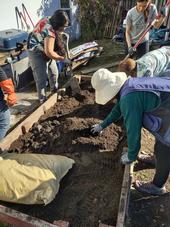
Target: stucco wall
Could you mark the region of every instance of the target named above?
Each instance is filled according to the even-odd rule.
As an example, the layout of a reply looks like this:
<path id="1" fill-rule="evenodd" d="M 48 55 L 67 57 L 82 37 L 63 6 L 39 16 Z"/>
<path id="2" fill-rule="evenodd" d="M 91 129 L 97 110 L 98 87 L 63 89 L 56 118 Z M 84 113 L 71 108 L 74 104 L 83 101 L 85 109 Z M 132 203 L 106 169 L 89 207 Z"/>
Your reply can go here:
<path id="1" fill-rule="evenodd" d="M 0 9 L 0 30 L 3 30 L 13 28 L 17 28 L 17 25 L 15 13 L 15 9 L 16 5 L 21 11 L 21 7 L 22 3 L 25 5 L 29 13 L 33 20 L 35 24 L 38 20 L 37 9 L 40 8 L 41 0 L 1 0 Z"/>
<path id="2" fill-rule="evenodd" d="M 48 16 L 52 15 L 55 10 L 61 8 L 60 1 L 61 0 L 49 0 L 47 4 L 47 1 L 39 0 L 1 0 L 0 15 L 0 30 L 10 29 L 13 28 L 17 28 L 17 24 L 15 12 L 15 7 L 17 6 L 20 10 L 22 9 L 21 5 L 24 4 L 28 11 L 34 23 L 35 23 L 43 16 Z M 74 39 L 78 39 L 80 35 L 80 27 L 76 17 L 77 6 L 75 6 L 71 0 L 70 0 L 70 4 L 71 10 L 70 14 L 71 18 L 71 23 L 72 25 L 68 30 L 72 40 Z M 42 6 L 42 2 L 44 2 L 43 7 L 40 11 L 40 15 L 38 17 L 37 10 Z"/>

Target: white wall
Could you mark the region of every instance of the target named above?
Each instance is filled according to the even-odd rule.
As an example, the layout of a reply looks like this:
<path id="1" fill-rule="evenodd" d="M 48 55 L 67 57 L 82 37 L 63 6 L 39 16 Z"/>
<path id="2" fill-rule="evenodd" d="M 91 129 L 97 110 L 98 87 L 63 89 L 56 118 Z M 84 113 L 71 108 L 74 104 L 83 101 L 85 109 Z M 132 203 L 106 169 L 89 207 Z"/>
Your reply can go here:
<path id="1" fill-rule="evenodd" d="M 41 4 L 41 0 L 0 0 L 0 30 L 3 30 L 13 28 L 17 28 L 17 25 L 15 13 L 15 9 L 16 5 L 21 11 L 21 7 L 22 3 L 24 4 L 28 11 L 34 23 L 36 23 L 38 20 L 37 9 L 39 9 Z"/>
<path id="2" fill-rule="evenodd" d="M 22 3 L 24 4 L 34 23 L 35 25 L 42 16 L 48 16 L 52 15 L 55 10 L 60 8 L 61 7 L 60 2 L 60 0 L 52 0 L 44 1 L 44 6 L 42 11 L 41 9 L 41 13 L 40 18 L 38 16 L 37 11 L 40 7 L 43 0 L 0 0 L 0 31 L 6 29 L 17 28 L 17 24 L 15 12 L 15 7 L 17 6 L 21 12 L 22 8 Z M 80 36 L 80 26 L 76 18 L 77 8 L 78 7 L 73 4 L 72 0 L 70 0 L 71 14 L 72 25 L 68 30 L 71 40 L 74 39 L 78 39 Z M 31 25 L 30 21 L 28 25 Z"/>

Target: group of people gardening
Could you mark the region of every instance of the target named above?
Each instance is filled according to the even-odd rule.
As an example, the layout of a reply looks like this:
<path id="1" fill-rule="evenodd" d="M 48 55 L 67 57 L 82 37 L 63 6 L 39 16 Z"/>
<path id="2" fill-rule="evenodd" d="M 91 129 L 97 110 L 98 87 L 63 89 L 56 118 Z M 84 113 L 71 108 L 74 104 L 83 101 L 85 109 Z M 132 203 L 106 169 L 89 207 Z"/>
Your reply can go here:
<path id="1" fill-rule="evenodd" d="M 138 46 L 134 51 L 134 46 L 150 23 L 155 20 L 154 27 L 158 27 L 164 22 L 165 12 L 158 17 L 158 13 L 155 5 L 148 0 L 136 0 L 136 6 L 129 10 L 126 17 L 126 36 L 127 52 L 131 57 L 119 63 L 118 72 L 113 73 L 106 69 L 100 69 L 93 74 L 91 81 L 92 85 L 95 90 L 95 99 L 98 104 L 104 105 L 114 99 L 118 99 L 112 110 L 104 120 L 99 124 L 92 126 L 91 133 L 99 133 L 112 123 L 117 123 L 119 119 L 123 118 L 127 136 L 127 150 L 122 154 L 121 159 L 122 164 L 130 164 L 136 160 L 141 146 L 141 130 L 143 126 L 156 137 L 155 148 L 154 146 L 156 172 L 153 181 L 149 182 L 136 181 L 135 186 L 137 190 L 154 195 L 163 195 L 166 191 L 165 184 L 169 175 L 170 167 L 170 73 L 170 47 L 166 46 L 156 50 L 149 52 L 149 31 Z M 35 27 L 29 37 L 28 44 L 28 54 L 33 74 L 37 89 L 39 101 L 42 103 L 46 100 L 46 83 L 48 78 L 52 93 L 58 91 L 58 69 L 55 61 L 61 61 L 67 64 L 71 64 L 62 42 L 61 34 L 70 23 L 67 13 L 61 10 L 57 10 L 51 17 L 47 17 L 40 20 Z M 0 139 L 2 139 L 7 131 L 6 121 L 9 127 L 9 120 L 8 105 L 13 105 L 16 101 L 13 88 L 10 79 L 6 79 L 4 73 L 0 71 L 0 86 L 2 91 L 8 93 L 8 99 L 4 101 L 5 94 L 1 92 L 2 96 L 0 103 L 4 110 L 0 117 L 6 115 L 5 120 L 0 120 L 0 126 L 3 131 Z"/>
<path id="2" fill-rule="evenodd" d="M 100 69 L 93 74 L 91 82 L 95 92 L 96 103 L 103 105 L 116 98 L 117 102 L 114 106 L 112 110 L 104 120 L 99 124 L 92 126 L 92 133 L 100 133 L 112 123 L 116 123 L 122 118 L 123 118 L 127 136 L 127 151 L 122 153 L 121 160 L 122 164 L 130 164 L 137 159 L 141 145 L 141 132 L 142 126 L 154 135 L 156 140 L 154 148 L 155 162 L 154 162 L 156 170 L 153 180 L 151 182 L 135 181 L 135 187 L 138 191 L 154 195 L 161 195 L 166 193 L 165 184 L 168 178 L 170 170 L 170 46 L 165 46 L 153 51 L 149 52 L 149 32 L 144 38 L 141 43 L 137 48 L 135 54 L 133 47 L 145 29 L 148 23 L 151 23 L 157 15 L 156 7 L 147 0 L 137 0 L 137 5 L 128 11 L 126 19 L 126 38 L 128 54 L 132 56 L 132 58 L 128 58 L 119 63 L 118 72 L 113 73 L 105 69 Z M 161 15 L 155 23 L 155 26 L 159 25 L 160 26 L 163 21 L 164 15 Z M 152 158 L 145 156 L 142 161 L 149 162 L 153 162 Z M 133 59 L 134 54 L 137 60 Z"/>

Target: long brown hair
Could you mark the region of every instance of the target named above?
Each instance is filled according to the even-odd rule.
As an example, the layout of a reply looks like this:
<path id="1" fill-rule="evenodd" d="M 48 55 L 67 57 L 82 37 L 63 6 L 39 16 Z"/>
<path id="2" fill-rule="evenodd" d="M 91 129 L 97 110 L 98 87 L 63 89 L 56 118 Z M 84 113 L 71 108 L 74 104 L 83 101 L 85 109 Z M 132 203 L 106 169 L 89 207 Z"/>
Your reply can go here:
<path id="1" fill-rule="evenodd" d="M 119 63 L 118 69 L 117 71 L 121 72 L 125 72 L 128 76 L 131 75 L 129 76 L 136 77 L 137 75 L 137 64 L 135 60 L 131 58 L 127 58 L 129 59 L 124 60 Z"/>
<path id="2" fill-rule="evenodd" d="M 137 2 L 147 2 L 148 4 L 147 8 L 145 9 L 144 14 L 145 24 L 148 20 L 149 12 L 149 7 L 152 1 L 150 0 L 137 0 Z"/>

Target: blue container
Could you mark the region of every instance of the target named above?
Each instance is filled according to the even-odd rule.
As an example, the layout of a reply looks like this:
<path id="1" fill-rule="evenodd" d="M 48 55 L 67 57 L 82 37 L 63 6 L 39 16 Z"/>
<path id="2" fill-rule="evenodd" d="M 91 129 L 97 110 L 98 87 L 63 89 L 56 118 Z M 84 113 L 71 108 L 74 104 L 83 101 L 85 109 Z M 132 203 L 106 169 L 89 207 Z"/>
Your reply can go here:
<path id="1" fill-rule="evenodd" d="M 0 31 L 0 50 L 3 51 L 7 51 L 11 50 L 16 49 L 17 45 L 17 43 L 22 43 L 26 42 L 28 37 L 28 33 L 24 31 L 15 29 L 10 29 L 6 30 Z"/>

